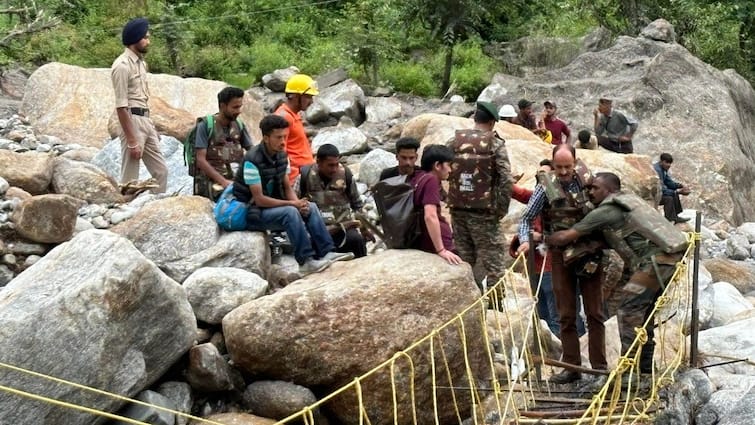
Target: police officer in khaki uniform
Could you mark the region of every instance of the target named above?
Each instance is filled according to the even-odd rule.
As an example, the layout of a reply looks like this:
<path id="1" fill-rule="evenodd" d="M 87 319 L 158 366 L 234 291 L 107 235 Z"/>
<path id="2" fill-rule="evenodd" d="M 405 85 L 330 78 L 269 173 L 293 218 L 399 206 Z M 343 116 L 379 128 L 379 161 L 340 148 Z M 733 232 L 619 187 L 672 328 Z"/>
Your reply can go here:
<path id="1" fill-rule="evenodd" d="M 154 125 L 150 119 L 148 106 L 149 90 L 147 82 L 147 66 L 144 58 L 150 43 L 149 24 L 145 18 L 137 18 L 128 22 L 123 28 L 122 39 L 125 50 L 111 65 L 111 77 L 115 93 L 115 108 L 122 131 L 120 137 L 122 152 L 121 175 L 121 183 L 137 180 L 139 172 L 139 161 L 142 160 L 152 177 L 156 179 L 159 186 L 155 192 L 162 193 L 167 189 L 168 168 L 159 147 L 159 137 Z"/>

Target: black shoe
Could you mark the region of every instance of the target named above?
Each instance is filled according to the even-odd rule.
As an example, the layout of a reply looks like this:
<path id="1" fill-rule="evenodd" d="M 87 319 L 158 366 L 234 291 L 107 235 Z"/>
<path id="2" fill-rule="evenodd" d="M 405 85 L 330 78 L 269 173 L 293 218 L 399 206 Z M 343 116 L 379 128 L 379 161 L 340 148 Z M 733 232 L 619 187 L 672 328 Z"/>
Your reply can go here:
<path id="1" fill-rule="evenodd" d="M 690 218 L 678 217 L 677 217 L 673 219 L 673 221 L 675 224 L 684 223 L 690 221 Z"/>
<path id="2" fill-rule="evenodd" d="M 571 371 L 565 369 L 560 372 L 554 375 L 549 378 L 549 382 L 555 384 L 567 384 L 575 382 L 581 379 L 581 373 L 577 372 Z"/>

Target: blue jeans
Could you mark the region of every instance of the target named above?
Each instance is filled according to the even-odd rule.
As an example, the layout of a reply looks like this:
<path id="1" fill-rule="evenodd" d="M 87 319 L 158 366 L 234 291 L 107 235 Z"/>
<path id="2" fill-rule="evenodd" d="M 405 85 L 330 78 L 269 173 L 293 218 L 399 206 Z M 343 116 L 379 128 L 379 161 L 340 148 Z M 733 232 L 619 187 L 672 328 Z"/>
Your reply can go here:
<path id="1" fill-rule="evenodd" d="M 247 223 L 248 230 L 261 231 L 270 230 L 277 231 L 284 230 L 294 248 L 294 255 L 298 263 L 302 264 L 308 259 L 316 256 L 320 258 L 334 250 L 335 246 L 323 220 L 316 204 L 309 202 L 309 215 L 305 218 L 299 213 L 298 209 L 292 206 L 261 208 L 260 220 Z"/>
<path id="2" fill-rule="evenodd" d="M 537 307 L 540 318 L 545 320 L 550 330 L 556 337 L 560 337 L 560 327 L 559 320 L 560 320 L 552 285 L 552 276 L 551 272 L 544 272 L 542 276 L 542 281 L 540 285 L 540 291 L 537 295 L 538 299 Z M 581 315 L 579 313 L 581 310 L 581 297 L 578 296 L 577 303 L 577 311 L 576 322 L 577 332 L 579 336 L 585 335 L 586 331 L 585 325 Z M 541 276 L 536 274 L 535 278 L 539 281 Z"/>

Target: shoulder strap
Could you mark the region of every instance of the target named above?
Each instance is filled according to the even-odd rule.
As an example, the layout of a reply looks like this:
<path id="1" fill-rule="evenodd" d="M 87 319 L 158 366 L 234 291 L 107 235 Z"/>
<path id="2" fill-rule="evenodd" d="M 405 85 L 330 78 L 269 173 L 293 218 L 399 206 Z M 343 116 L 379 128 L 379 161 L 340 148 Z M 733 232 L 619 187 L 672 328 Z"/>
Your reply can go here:
<path id="1" fill-rule="evenodd" d="M 242 120 L 238 117 L 236 118 L 236 122 L 239 128 L 239 131 L 242 132 L 244 131 L 245 125 Z"/>
<path id="2" fill-rule="evenodd" d="M 208 135 L 208 139 L 213 135 L 214 129 L 214 114 L 210 114 L 205 117 L 205 118 L 207 129 L 208 130 L 207 135 Z"/>

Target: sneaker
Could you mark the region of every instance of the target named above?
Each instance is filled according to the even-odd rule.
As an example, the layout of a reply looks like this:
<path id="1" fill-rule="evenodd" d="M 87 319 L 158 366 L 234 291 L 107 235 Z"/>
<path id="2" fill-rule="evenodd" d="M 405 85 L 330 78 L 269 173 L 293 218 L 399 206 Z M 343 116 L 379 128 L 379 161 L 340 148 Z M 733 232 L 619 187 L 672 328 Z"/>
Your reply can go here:
<path id="1" fill-rule="evenodd" d="M 690 218 L 680 217 L 676 217 L 673 221 L 675 224 L 684 223 L 690 221 Z"/>
<path id="2" fill-rule="evenodd" d="M 571 371 L 565 369 L 560 372 L 554 375 L 549 378 L 549 382 L 555 384 L 567 384 L 575 382 L 581 379 L 581 373 L 577 372 Z"/>
<path id="3" fill-rule="evenodd" d="M 332 262 L 324 259 L 318 260 L 312 259 L 314 258 L 310 258 L 305 261 L 305 263 L 299 266 L 299 273 L 301 277 L 314 273 L 320 272 L 326 269 Z"/>
<path id="4" fill-rule="evenodd" d="M 340 261 L 346 261 L 354 259 L 354 253 L 350 252 L 342 253 L 331 251 L 326 254 L 323 259 L 331 262 Z"/>

